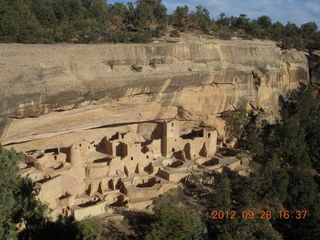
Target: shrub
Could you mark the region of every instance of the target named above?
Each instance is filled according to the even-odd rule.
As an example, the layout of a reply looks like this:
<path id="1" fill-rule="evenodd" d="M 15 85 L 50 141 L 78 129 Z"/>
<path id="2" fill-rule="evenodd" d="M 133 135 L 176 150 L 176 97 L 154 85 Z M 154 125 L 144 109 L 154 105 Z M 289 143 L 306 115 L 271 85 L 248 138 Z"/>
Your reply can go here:
<path id="1" fill-rule="evenodd" d="M 242 134 L 246 125 L 247 125 L 249 120 L 247 114 L 246 109 L 242 108 L 231 111 L 227 111 L 222 113 L 221 116 L 226 122 L 227 130 L 227 134 L 228 138 L 234 137 L 239 138 Z"/>
<path id="2" fill-rule="evenodd" d="M 143 68 L 144 67 L 140 66 L 134 64 L 132 65 L 131 66 L 131 70 L 134 72 L 142 72 Z"/>
<path id="3" fill-rule="evenodd" d="M 204 225 L 201 221 L 198 213 L 196 213 L 192 208 L 191 210 L 186 207 L 177 207 L 172 204 L 173 200 L 169 202 L 170 198 L 166 198 L 160 197 L 159 201 L 156 201 L 156 205 L 155 212 L 156 221 L 151 224 L 151 231 L 146 234 L 145 240 L 155 240 L 178 239 L 191 239 L 198 240 L 203 239 L 202 237 L 204 230 Z"/>
<path id="4" fill-rule="evenodd" d="M 112 59 L 113 60 L 108 60 L 106 64 L 110 66 L 111 70 L 113 70 L 115 63 L 116 62 Z"/>
<path id="5" fill-rule="evenodd" d="M 175 29 L 170 32 L 170 37 L 180 37 L 180 32 L 177 30 Z"/>
<path id="6" fill-rule="evenodd" d="M 151 59 L 151 61 L 149 63 L 150 66 L 154 68 L 156 68 L 156 59 L 152 58 L 154 59 Z"/>
<path id="7" fill-rule="evenodd" d="M 159 38 L 165 35 L 165 31 L 160 28 L 155 28 L 157 29 L 150 29 L 149 31 L 152 37 L 157 38 Z"/>
<path id="8" fill-rule="evenodd" d="M 117 43 L 122 42 L 120 43 L 125 43 L 129 42 L 128 33 L 124 31 L 119 31 L 121 32 L 117 32 L 112 34 L 110 39 L 111 41 L 112 42 Z"/>
<path id="9" fill-rule="evenodd" d="M 227 31 L 223 31 L 219 32 L 219 35 L 218 35 L 220 39 L 225 40 L 230 40 L 232 37 L 232 33 L 231 33 Z"/>
<path id="10" fill-rule="evenodd" d="M 128 38 L 130 42 L 137 43 L 144 43 L 151 42 L 151 35 L 147 32 L 131 32 L 128 34 Z"/>
<path id="11" fill-rule="evenodd" d="M 163 64 L 166 62 L 166 59 L 161 57 L 160 59 L 160 63 Z"/>

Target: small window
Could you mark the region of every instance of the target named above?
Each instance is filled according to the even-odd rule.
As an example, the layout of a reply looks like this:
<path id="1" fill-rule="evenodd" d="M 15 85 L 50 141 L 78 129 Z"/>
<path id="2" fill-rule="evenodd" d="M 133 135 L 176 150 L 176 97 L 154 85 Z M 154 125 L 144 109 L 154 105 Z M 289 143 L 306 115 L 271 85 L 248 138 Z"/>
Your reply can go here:
<path id="1" fill-rule="evenodd" d="M 174 127 L 174 123 L 172 123 L 172 127 Z"/>
<path id="2" fill-rule="evenodd" d="M 57 160 L 57 156 L 54 156 L 54 160 Z"/>
<path id="3" fill-rule="evenodd" d="M 82 147 L 82 144 L 79 144 L 80 147 Z"/>
<path id="4" fill-rule="evenodd" d="M 133 160 L 133 157 L 131 157 L 131 160 Z"/>
<path id="5" fill-rule="evenodd" d="M 175 148 L 172 148 L 172 152 L 175 152 Z"/>
<path id="6" fill-rule="evenodd" d="M 146 158 L 149 159 L 149 156 L 147 154 Z"/>
<path id="7" fill-rule="evenodd" d="M 211 133 L 208 133 L 208 138 L 212 137 L 211 136 Z"/>

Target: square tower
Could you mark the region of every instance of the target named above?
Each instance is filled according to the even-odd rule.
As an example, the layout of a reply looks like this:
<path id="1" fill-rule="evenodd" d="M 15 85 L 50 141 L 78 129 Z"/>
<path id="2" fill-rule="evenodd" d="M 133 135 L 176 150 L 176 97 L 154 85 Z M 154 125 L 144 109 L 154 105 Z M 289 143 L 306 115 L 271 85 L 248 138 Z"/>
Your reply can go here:
<path id="1" fill-rule="evenodd" d="M 162 133 L 161 150 L 162 156 L 166 157 L 170 157 L 175 152 L 180 150 L 180 145 L 179 147 L 180 141 L 180 125 L 178 121 L 174 121 L 164 122 L 163 121 Z"/>
<path id="2" fill-rule="evenodd" d="M 206 151 L 208 156 L 212 156 L 216 153 L 217 143 L 217 135 L 218 135 L 216 130 L 206 129 L 204 129 L 204 140 L 206 147 Z"/>

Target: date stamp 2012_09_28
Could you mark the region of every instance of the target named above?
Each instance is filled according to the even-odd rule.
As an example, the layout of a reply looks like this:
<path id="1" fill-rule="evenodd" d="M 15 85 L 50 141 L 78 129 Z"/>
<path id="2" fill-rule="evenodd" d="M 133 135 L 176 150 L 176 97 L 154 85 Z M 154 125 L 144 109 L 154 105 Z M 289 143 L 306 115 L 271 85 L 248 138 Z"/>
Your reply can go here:
<path id="1" fill-rule="evenodd" d="M 264 219 L 268 220 L 270 219 L 277 218 L 286 220 L 291 219 L 303 219 L 307 218 L 308 214 L 308 210 L 302 210 L 290 211 L 286 210 L 275 212 L 268 210 L 255 211 L 251 210 L 235 211 L 230 210 L 232 211 L 213 210 L 210 215 L 209 217 L 214 220 L 229 219 L 246 219 L 250 220 L 251 219 Z"/>

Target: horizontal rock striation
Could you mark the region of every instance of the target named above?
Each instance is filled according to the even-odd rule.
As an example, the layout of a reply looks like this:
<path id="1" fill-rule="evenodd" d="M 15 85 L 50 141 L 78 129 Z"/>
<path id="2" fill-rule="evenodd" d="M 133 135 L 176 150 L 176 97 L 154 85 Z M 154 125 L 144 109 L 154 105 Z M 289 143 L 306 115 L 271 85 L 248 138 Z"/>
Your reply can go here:
<path id="1" fill-rule="evenodd" d="M 77 45 L 38 45 L 0 44 L 0 142 L 7 146 L 12 146 L 23 151 L 49 148 L 53 145 L 67 146 L 79 138 L 98 138 L 115 132 L 122 128 L 130 128 L 130 124 L 145 123 L 166 119 L 179 119 L 193 121 L 217 128 L 221 125 L 217 119 L 218 113 L 238 107 L 262 108 L 276 117 L 278 110 L 278 97 L 298 86 L 299 82 L 309 81 L 308 61 L 304 53 L 293 50 L 283 50 L 277 47 L 275 42 L 267 41 L 232 40 L 228 41 L 194 38 L 190 38 L 174 43 Z M 132 72 L 132 66 L 142 66 L 142 72 Z"/>

